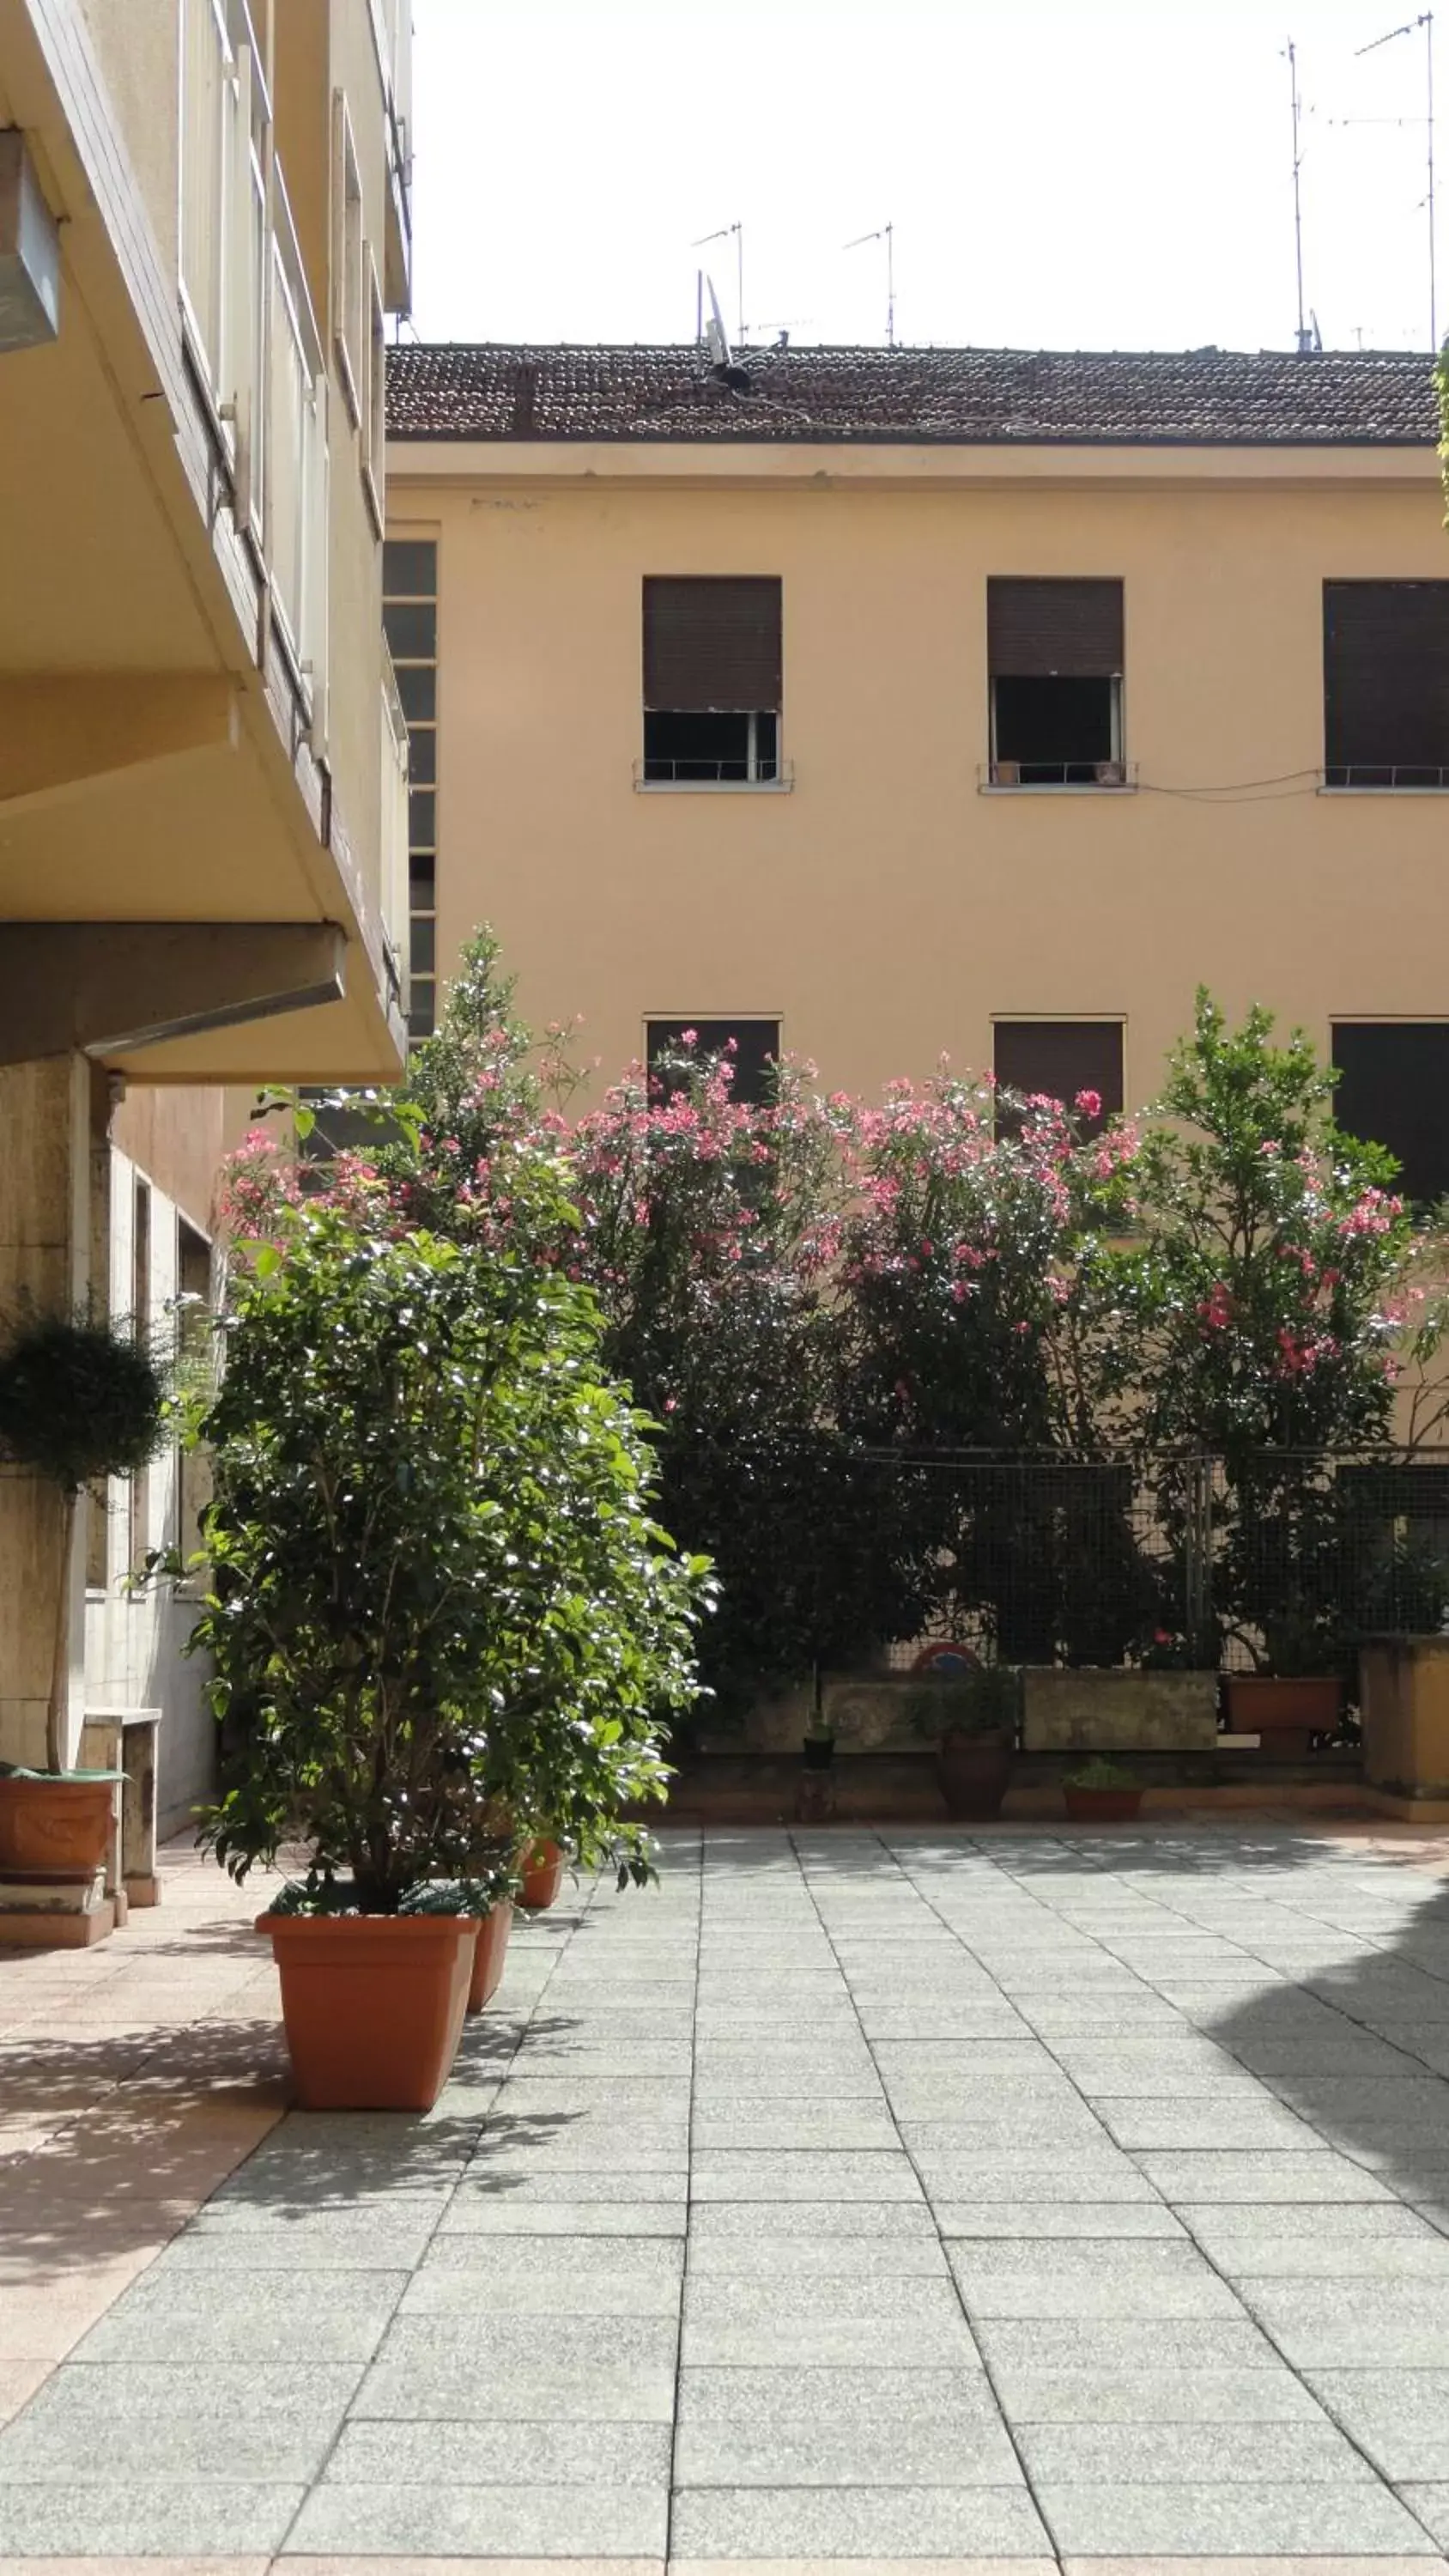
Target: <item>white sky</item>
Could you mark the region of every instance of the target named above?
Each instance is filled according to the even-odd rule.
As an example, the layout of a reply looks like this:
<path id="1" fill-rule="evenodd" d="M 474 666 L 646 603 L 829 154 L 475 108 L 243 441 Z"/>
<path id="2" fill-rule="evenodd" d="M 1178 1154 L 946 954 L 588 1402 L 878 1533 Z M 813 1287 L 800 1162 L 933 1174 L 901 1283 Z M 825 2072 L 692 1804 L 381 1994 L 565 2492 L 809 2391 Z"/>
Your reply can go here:
<path id="1" fill-rule="evenodd" d="M 733 242 L 695 252 L 693 238 L 742 220 L 748 336 L 881 343 L 886 326 L 883 246 L 844 250 L 849 237 L 895 222 L 898 340 L 1024 347 L 1291 347 L 1295 320 L 1287 35 L 1296 37 L 1305 110 L 1303 182 L 1306 295 L 1329 347 L 1429 345 L 1423 32 L 1355 62 L 1353 50 L 1417 13 L 1416 0 L 415 0 L 415 325 L 419 337 L 651 342 L 693 337 L 696 265 L 711 262 L 730 333 L 737 317 Z M 1438 26 L 1444 214 L 1449 204 L 1449 6 Z M 1440 330 L 1449 322 L 1449 260 L 1441 261 Z"/>

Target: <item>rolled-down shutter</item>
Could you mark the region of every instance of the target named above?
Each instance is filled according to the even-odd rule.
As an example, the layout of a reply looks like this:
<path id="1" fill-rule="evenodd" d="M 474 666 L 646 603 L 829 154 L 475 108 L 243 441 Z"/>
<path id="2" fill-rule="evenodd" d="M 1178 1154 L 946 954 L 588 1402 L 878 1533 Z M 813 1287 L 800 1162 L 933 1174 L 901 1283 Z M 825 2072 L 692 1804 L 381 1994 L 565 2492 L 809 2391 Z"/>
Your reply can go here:
<path id="1" fill-rule="evenodd" d="M 1330 581 L 1324 583 L 1325 754 L 1328 770 L 1355 766 L 1449 768 L 1449 581 Z"/>
<path id="2" fill-rule="evenodd" d="M 781 582 L 773 577 L 648 577 L 644 583 L 643 608 L 644 705 L 651 710 L 683 712 L 779 712 L 781 701 Z"/>
<path id="3" fill-rule="evenodd" d="M 994 1070 L 998 1083 L 1027 1095 L 1042 1094 L 1071 1106 L 1080 1092 L 1095 1092 L 1100 1098 L 1101 1112 L 1093 1127 L 1121 1111 L 1124 1096 L 1122 1023 L 1109 1021 L 997 1021 L 994 1028 Z M 1008 1133 L 1015 1122 L 1008 1113 L 999 1123 Z"/>
<path id="4" fill-rule="evenodd" d="M 1099 678 L 1120 675 L 1123 669 L 1123 583 L 1115 579 L 991 578 L 988 582 L 988 643 L 991 676 L 1006 678 L 1070 677 Z"/>

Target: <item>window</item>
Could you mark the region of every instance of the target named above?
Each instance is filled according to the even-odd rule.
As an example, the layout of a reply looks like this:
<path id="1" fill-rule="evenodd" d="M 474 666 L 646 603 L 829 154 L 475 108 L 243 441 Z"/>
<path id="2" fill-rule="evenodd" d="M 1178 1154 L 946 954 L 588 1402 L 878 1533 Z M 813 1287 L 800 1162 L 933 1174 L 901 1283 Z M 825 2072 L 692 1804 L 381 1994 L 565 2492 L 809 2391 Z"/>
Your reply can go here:
<path id="1" fill-rule="evenodd" d="M 772 1065 L 779 1056 L 780 1022 L 776 1018 L 749 1018 L 732 1019 L 674 1018 L 647 1022 L 647 1063 L 652 1072 L 662 1059 L 681 1050 L 686 1029 L 694 1032 L 695 1051 L 705 1057 L 732 1047 L 734 1068 L 733 1098 L 757 1106 L 769 1097 Z"/>
<path id="2" fill-rule="evenodd" d="M 152 1233 L 153 1195 L 149 1183 L 137 1173 L 133 1183 L 132 1286 L 131 1332 L 137 1341 L 149 1344 L 155 1327 L 152 1306 Z M 151 1469 L 143 1465 L 130 1478 L 130 1514 L 129 1561 L 132 1568 L 140 1567 L 150 1544 L 149 1513 L 151 1490 Z"/>
<path id="3" fill-rule="evenodd" d="M 991 783 L 1002 786 L 1125 785 L 1122 747 L 1123 583 L 1108 579 L 991 578 L 988 582 L 988 657 L 990 688 Z"/>
<path id="4" fill-rule="evenodd" d="M 1338 1073 L 1333 1112 L 1339 1125 L 1352 1136 L 1385 1145 L 1399 1159 L 1403 1194 L 1418 1203 L 1435 1203 L 1449 1191 L 1449 1022 L 1334 1023 L 1331 1032 L 1331 1056 Z"/>
<path id="5" fill-rule="evenodd" d="M 350 117 L 343 91 L 337 90 L 333 100 L 333 147 L 332 336 L 338 370 L 351 422 L 366 429 L 368 326 L 362 184 Z"/>
<path id="6" fill-rule="evenodd" d="M 643 593 L 644 777 L 645 784 L 770 784 L 780 777 L 779 739 L 782 690 L 781 583 L 777 578 L 645 578 Z"/>
<path id="7" fill-rule="evenodd" d="M 381 539 L 384 527 L 386 429 L 385 420 L 387 356 L 384 309 L 375 265 L 368 250 L 365 259 L 368 293 L 367 404 L 363 427 L 361 466 L 364 491 L 377 536 Z"/>
<path id="8" fill-rule="evenodd" d="M 1025 1095 L 1043 1094 L 1070 1106 L 1081 1092 L 1096 1093 L 1101 1103 L 1100 1114 L 1083 1122 L 1093 1133 L 1124 1106 L 1123 1025 L 1120 1021 L 1000 1020 L 994 1025 L 994 1069 L 998 1084 Z M 1002 1132 L 1010 1133 L 1020 1121 L 1007 1109 L 997 1121 Z"/>
<path id="9" fill-rule="evenodd" d="M 177 1333 L 177 1365 L 182 1386 L 189 1395 L 210 1393 L 214 1387 L 217 1350 L 212 1302 L 211 1245 L 183 1218 L 177 1217 L 177 1286 L 182 1299 L 198 1301 L 181 1305 Z M 195 1554 L 200 1544 L 199 1516 L 211 1498 L 213 1484 L 210 1451 L 198 1446 L 182 1447 L 175 1487 L 177 1526 L 172 1535 L 184 1558 Z"/>
<path id="10" fill-rule="evenodd" d="M 1329 786 L 1383 789 L 1439 788 L 1449 783 L 1449 581 L 1329 581 L 1324 584 L 1325 783 Z"/>
<path id="11" fill-rule="evenodd" d="M 432 1034 L 436 1018 L 437 684 L 437 546 L 435 540 L 389 539 L 384 546 L 384 626 L 394 663 L 399 698 L 409 729 L 408 849 L 411 972 L 409 992 L 409 1032 L 415 1041 Z"/>

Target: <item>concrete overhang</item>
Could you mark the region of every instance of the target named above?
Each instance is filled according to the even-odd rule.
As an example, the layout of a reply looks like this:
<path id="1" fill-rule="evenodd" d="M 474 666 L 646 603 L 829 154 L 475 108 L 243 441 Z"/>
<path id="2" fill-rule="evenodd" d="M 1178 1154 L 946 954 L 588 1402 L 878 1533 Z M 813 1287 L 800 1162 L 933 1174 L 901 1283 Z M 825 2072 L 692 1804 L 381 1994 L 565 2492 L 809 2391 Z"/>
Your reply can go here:
<path id="1" fill-rule="evenodd" d="M 151 1081 L 395 1080 L 407 1048 L 396 967 L 371 870 L 361 866 L 269 624 L 265 569 L 230 517 L 216 440 L 184 360 L 174 267 L 168 271 L 109 107 L 77 0 L 0 0 L 0 126 L 21 127 L 63 244 L 59 333 L 51 343 L 0 355 L 0 921 L 61 925 L 304 926 L 343 939 L 346 959 L 332 998 L 274 1017 L 192 1033 L 103 1058 Z M 188 1023 L 182 994 L 167 1024 Z"/>

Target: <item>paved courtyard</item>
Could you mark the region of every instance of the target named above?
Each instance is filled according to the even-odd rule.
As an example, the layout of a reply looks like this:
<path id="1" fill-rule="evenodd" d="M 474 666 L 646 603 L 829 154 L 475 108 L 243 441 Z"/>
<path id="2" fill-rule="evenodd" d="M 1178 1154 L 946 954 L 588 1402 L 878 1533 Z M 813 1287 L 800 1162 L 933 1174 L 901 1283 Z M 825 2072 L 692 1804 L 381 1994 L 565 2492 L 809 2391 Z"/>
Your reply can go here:
<path id="1" fill-rule="evenodd" d="M 505 1985 L 430 2118 L 279 2116 L 274 1986 L 245 1901 L 191 1863 L 137 1940 L 84 1960 L 0 1963 L 0 2387 L 14 2411 L 0 2438 L 0 2567 L 322 2572 L 607 2560 L 618 2576 L 738 2561 L 769 2569 L 930 2561 L 1027 2571 L 1185 2562 L 1423 2569 L 1449 2553 L 1449 1845 L 1383 1831 L 1253 1821 L 1117 1832 L 674 1834 L 657 1894 L 583 1889 L 516 1934 Z"/>

